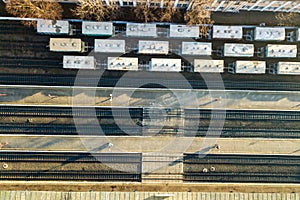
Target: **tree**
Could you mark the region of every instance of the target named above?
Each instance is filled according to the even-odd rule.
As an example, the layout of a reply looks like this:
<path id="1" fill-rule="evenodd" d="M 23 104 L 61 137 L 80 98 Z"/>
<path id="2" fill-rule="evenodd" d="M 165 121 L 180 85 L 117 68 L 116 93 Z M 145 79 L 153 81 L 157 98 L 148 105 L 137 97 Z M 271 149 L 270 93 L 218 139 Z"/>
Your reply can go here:
<path id="1" fill-rule="evenodd" d="M 212 4 L 213 0 L 195 0 L 193 4 L 192 9 L 186 12 L 184 18 L 188 25 L 197 24 L 213 24 L 214 22 L 211 18 L 211 10 L 210 12 L 207 8 Z M 211 28 L 208 26 L 201 26 L 200 29 L 200 34 L 204 36 L 206 36 L 209 34 L 208 31 Z"/>
<path id="2" fill-rule="evenodd" d="M 115 2 L 117 1 L 110 1 L 110 5 L 107 5 L 104 1 L 100 0 L 79 0 L 75 9 L 71 11 L 73 12 L 73 14 L 84 20 L 94 20 L 98 21 L 111 20 L 117 19 L 120 15 L 120 6 Z"/>
<path id="3" fill-rule="evenodd" d="M 297 16 L 299 19 L 299 14 L 294 12 L 290 12 L 288 13 L 278 13 L 275 15 L 275 19 L 276 19 L 279 26 L 297 26 Z"/>
<path id="4" fill-rule="evenodd" d="M 17 17 L 24 18 L 39 18 L 57 20 L 62 18 L 63 9 L 59 3 L 55 2 L 43 0 L 38 1 L 26 0 L 11 0 L 7 2 L 6 7 L 7 12 Z M 32 26 L 36 27 L 36 22 L 34 21 L 22 21 L 22 23 L 28 26 Z"/>
<path id="5" fill-rule="evenodd" d="M 164 8 L 160 9 L 160 16 L 159 21 L 164 22 L 173 22 L 176 17 L 178 18 L 182 15 L 181 14 L 178 8 L 173 6 L 175 5 L 175 0 L 166 0 L 165 3 Z"/>
<path id="6" fill-rule="evenodd" d="M 120 5 L 116 3 L 118 2 L 116 1 L 110 1 L 110 4 L 107 9 L 108 9 L 108 14 L 106 18 L 109 20 L 113 20 L 122 19 L 123 14 L 120 10 Z"/>
<path id="7" fill-rule="evenodd" d="M 89 20 L 103 21 L 106 17 L 108 15 L 108 11 L 103 1 L 101 0 L 79 0 L 75 9 L 71 11 L 75 14 L 75 15 L 82 19 Z"/>
<path id="8" fill-rule="evenodd" d="M 149 22 L 158 21 L 157 15 L 158 7 L 156 6 L 150 6 L 150 3 L 146 0 L 138 0 L 137 2 L 137 6 L 133 8 L 133 11 L 137 19 L 141 21 L 146 23 Z"/>

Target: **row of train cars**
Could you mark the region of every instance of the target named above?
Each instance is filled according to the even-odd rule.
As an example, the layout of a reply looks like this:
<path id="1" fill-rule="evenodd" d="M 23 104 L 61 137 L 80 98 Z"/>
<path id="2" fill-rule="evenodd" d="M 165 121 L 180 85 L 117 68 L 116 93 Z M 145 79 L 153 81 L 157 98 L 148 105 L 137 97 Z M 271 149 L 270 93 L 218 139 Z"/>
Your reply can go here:
<path id="1" fill-rule="evenodd" d="M 300 41 L 298 28 L 278 27 L 266 27 L 262 26 L 254 27 L 213 25 L 210 33 L 212 39 L 233 40 L 264 41 L 267 45 L 255 49 L 255 45 L 251 42 L 243 43 L 238 42 L 232 43 L 226 43 L 217 49 L 212 49 L 212 41 L 200 42 L 196 42 L 194 39 L 200 36 L 199 26 L 175 25 L 169 25 L 166 36 L 168 37 L 162 39 L 158 37 L 160 33 L 157 28 L 157 25 L 152 23 L 126 23 L 125 38 L 115 37 L 116 33 L 116 29 L 112 22 L 97 22 L 83 21 L 81 28 L 81 35 L 106 37 L 106 39 L 94 39 L 93 52 L 106 55 L 107 61 L 105 65 L 108 70 L 131 70 L 135 71 L 143 69 L 151 71 L 173 71 L 177 72 L 181 71 L 185 68 L 189 68 L 192 72 L 199 72 L 220 73 L 224 72 L 224 59 L 210 59 L 213 52 L 220 56 L 220 58 L 232 57 L 237 58 L 244 58 L 228 64 L 227 68 L 230 73 L 253 74 L 263 74 L 267 72 L 274 74 L 279 74 L 300 75 L 300 62 L 280 61 L 270 64 L 267 69 L 266 61 L 256 60 L 245 60 L 245 58 L 251 58 L 255 55 L 259 58 L 298 59 L 298 52 L 297 41 Z M 87 52 L 89 48 L 88 44 L 83 41 L 79 38 L 67 37 L 63 38 L 51 37 L 49 45 L 50 51 L 59 52 Z M 69 21 L 59 20 L 54 21 L 50 20 L 38 20 L 37 27 L 37 32 L 41 34 L 70 35 L 75 33 Z M 67 55 L 63 57 L 63 67 L 70 69 L 96 69 L 99 64 L 94 56 Z M 151 55 L 166 55 L 173 51 L 183 57 L 194 57 L 191 66 L 182 66 L 182 59 L 166 58 L 153 58 L 146 64 L 139 64 L 139 57 L 123 57 L 124 54 L 133 50 L 137 50 L 138 54 Z M 286 43 L 268 44 L 269 41 L 283 41 Z M 138 41 L 131 40 L 127 41 L 126 38 L 138 38 Z M 173 47 L 176 42 L 177 46 Z M 293 42 L 288 44 L 285 42 Z"/>

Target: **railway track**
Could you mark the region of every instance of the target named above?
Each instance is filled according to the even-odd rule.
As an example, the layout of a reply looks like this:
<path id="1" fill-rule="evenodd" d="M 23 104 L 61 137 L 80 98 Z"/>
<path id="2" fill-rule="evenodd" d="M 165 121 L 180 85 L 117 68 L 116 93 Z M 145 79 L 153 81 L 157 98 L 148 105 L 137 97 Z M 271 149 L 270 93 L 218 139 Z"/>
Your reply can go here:
<path id="1" fill-rule="evenodd" d="M 49 152 L 26 152 L 22 151 L 12 152 L 4 152 L 6 151 L 0 153 L 0 162 L 21 162 L 25 161 L 42 162 L 55 162 L 76 161 L 89 162 L 93 162 L 101 160 L 102 162 L 121 163 L 140 163 L 141 159 L 141 155 L 137 153 L 93 153 L 93 154 L 86 152 Z"/>
<path id="2" fill-rule="evenodd" d="M 15 134 L 22 135 L 75 135 L 79 135 L 100 136 L 104 135 L 109 136 L 136 136 L 149 135 L 149 133 L 159 131 L 159 135 L 177 134 L 175 128 L 163 128 L 162 130 L 158 129 L 156 131 L 155 127 L 151 127 L 144 132 L 143 127 L 136 126 L 122 125 L 121 128 L 115 124 L 93 125 L 84 125 L 64 124 L 4 124 L 0 124 L 0 130 L 1 134 L 7 134 L 11 135 Z M 274 138 L 300 138 L 300 129 L 283 129 L 251 128 L 243 128 L 231 127 L 217 128 L 211 127 L 208 132 L 208 127 L 199 127 L 195 134 L 195 130 L 190 130 L 184 127 L 184 132 L 183 136 L 190 137 L 195 137 L 193 136 L 201 137 L 209 135 L 210 136 L 231 137 L 251 137 Z"/>
<path id="3" fill-rule="evenodd" d="M 56 152 L 2 152 L 0 156 L 0 162 L 3 162 L 7 167 L 2 168 L 0 175 L 0 180 L 64 180 L 81 181 L 85 180 L 96 181 L 141 181 L 141 154 L 137 153 L 94 153 L 91 155 L 90 153 Z M 120 168 L 115 170 L 113 166 L 121 166 L 126 167 L 130 166 L 136 170 L 128 173 L 124 167 L 124 172 Z M 67 170 L 58 167 L 52 168 L 52 163 L 58 166 L 62 166 L 71 165 L 75 167 Z M 34 168 L 36 164 L 43 166 L 43 169 L 28 169 L 28 166 Z M 16 165 L 22 165 L 26 166 L 24 170 L 20 170 Z M 89 166 L 98 166 L 98 168 L 84 170 Z M 82 166 L 81 170 L 77 167 L 78 165 Z M 106 166 L 111 167 L 108 171 Z"/>
<path id="4" fill-rule="evenodd" d="M 7 134 L 11 135 L 16 134 L 21 135 L 25 134 L 26 135 L 78 135 L 101 136 L 127 136 L 129 132 L 131 136 L 142 136 L 142 127 L 133 127 L 123 124 L 121 128 L 115 124 L 93 125 L 86 124 L 84 125 L 64 124 L 4 124 L 0 124 L 0 130 L 1 134 Z"/>
<path id="5" fill-rule="evenodd" d="M 84 117 L 93 117 L 93 116 L 109 118 L 127 116 L 128 112 L 132 118 L 142 118 L 143 112 L 143 108 L 121 108 L 117 107 L 111 108 L 105 108 L 83 107 L 50 107 L 40 106 L 42 107 L 36 106 L 0 106 L 0 116 L 13 116 L 22 117 L 20 116 L 29 117 L 35 116 L 40 117 Z"/>
<path id="6" fill-rule="evenodd" d="M 300 113 L 297 111 L 274 111 L 252 110 L 226 110 L 228 111 L 220 110 L 196 109 L 175 110 L 167 112 L 160 112 L 157 110 L 151 110 L 156 112 L 151 113 L 151 120 L 149 117 L 148 108 L 117 108 L 68 107 L 18 106 L 0 106 L 0 116 L 5 117 L 13 117 L 14 122 L 4 122 L 0 123 L 0 133 L 5 134 L 49 135 L 79 135 L 108 135 L 112 136 L 123 135 L 137 136 L 158 134 L 163 135 L 175 135 L 179 134 L 186 137 L 205 136 L 236 137 L 286 138 L 300 138 L 300 128 L 299 124 L 300 118 Z M 96 116 L 99 120 L 100 126 L 87 123 L 82 123 L 75 126 L 73 118 L 79 119 L 91 119 Z M 157 130 L 156 124 L 151 124 L 153 120 L 166 119 L 171 120 L 161 128 L 160 125 Z M 210 125 L 211 120 L 224 120 L 224 126 Z M 40 120 L 44 118 L 50 122 L 31 123 L 28 119 Z M 135 125 L 127 123 L 128 113 L 131 119 L 135 121 Z M 60 119 L 69 119 L 63 123 L 54 123 Z M 121 124 L 115 124 L 116 119 L 123 120 Z M 184 126 L 180 125 L 183 120 Z M 22 122 L 27 119 L 27 123 Z"/>
<path id="7" fill-rule="evenodd" d="M 214 136 L 218 136 L 226 138 L 231 138 L 235 137 L 236 138 L 240 137 L 244 138 L 246 137 L 267 138 L 300 138 L 300 129 L 298 128 L 293 128 L 295 129 L 289 128 L 285 129 L 269 128 L 247 128 L 231 127 L 227 127 L 219 128 L 210 127 L 209 132 L 207 127 L 199 127 L 196 134 L 194 130 L 192 131 L 187 130 L 189 129 L 185 129 L 184 134 L 184 136 L 189 137 L 193 136 L 192 137 L 196 136 L 200 137 L 209 136 L 213 137 Z"/>
<path id="8" fill-rule="evenodd" d="M 33 67 L 37 68 L 38 67 L 43 68 L 47 67 L 56 68 L 62 68 L 62 63 L 60 60 L 54 59 L 47 59 L 29 58 L 25 58 L 27 57 L 22 58 L 18 57 L 19 58 L 6 57 L 2 57 L 1 56 L 0 61 L 2 67 L 22 67 L 26 68 L 29 67 Z"/>
<path id="9" fill-rule="evenodd" d="M 185 109 L 184 113 L 186 119 L 194 119 L 196 120 L 200 118 L 201 119 L 212 119 L 216 120 L 218 119 L 223 120 L 226 116 L 226 120 L 240 120 L 240 119 L 253 121 L 260 120 L 268 120 L 275 121 L 273 120 L 288 121 L 300 121 L 300 112 L 294 111 L 283 111 L 277 110 L 279 111 L 257 110 L 220 110 L 198 109 Z"/>
<path id="10" fill-rule="evenodd" d="M 0 74 L 0 84 L 9 85 L 34 85 L 57 86 L 74 86 L 74 84 L 76 77 L 72 75 L 40 75 L 10 74 Z M 212 81 L 210 85 L 209 89 L 224 89 L 223 84 L 225 87 L 225 89 L 233 89 L 262 90 L 300 91 L 300 82 L 282 82 L 260 81 L 239 81 L 239 82 L 228 80 L 220 81 Z M 169 79 L 169 80 L 154 79 L 140 78 L 123 78 L 122 85 L 119 87 L 130 87 L 134 88 L 138 85 L 143 85 L 142 88 L 165 88 L 161 85 L 155 83 L 160 83 L 166 85 L 170 88 L 185 89 L 191 89 L 189 88 L 185 88 L 185 84 L 182 83 L 182 81 Z M 113 77 L 103 76 L 99 81 L 99 77 L 87 76 L 80 76 L 80 85 L 76 86 L 95 87 L 115 87 L 120 77 Z M 193 89 L 207 89 L 207 86 L 205 82 L 201 80 L 188 80 Z M 99 84 L 94 85 L 95 81 Z"/>
<path id="11" fill-rule="evenodd" d="M 36 34 L 36 31 L 32 28 L 27 27 L 23 25 L 18 21 L 6 21 L 0 20 L 0 34 L 3 35 L 11 34 L 16 35 L 29 35 Z"/>
<path id="12" fill-rule="evenodd" d="M 143 118 L 143 108 L 128 108 L 114 107 L 108 108 L 100 107 L 96 108 L 92 107 L 56 107 L 34 106 L 0 106 L 0 116 L 24 116 L 59 117 L 92 117 L 95 115 L 98 117 L 103 117 L 112 118 L 115 116 L 125 116 L 128 112 L 132 118 Z M 184 118 L 194 120 L 210 119 L 214 119 L 214 120 L 227 118 L 225 119 L 229 120 L 271 120 L 296 121 L 300 121 L 300 111 L 281 111 L 259 110 L 222 110 L 200 109 L 184 109 Z M 157 112 L 157 114 L 161 115 L 161 112 Z M 183 112 L 179 110 L 178 112 Z"/>
<path id="13" fill-rule="evenodd" d="M 185 120 L 184 135 L 188 137 L 191 136 L 208 136 L 206 135 L 225 137 L 251 137 L 274 138 L 300 138 L 300 128 L 299 124 L 300 118 L 300 113 L 297 111 L 275 111 L 253 110 L 226 110 L 228 111 L 220 110 L 208 110 L 186 109 L 184 114 Z M 210 125 L 211 120 L 215 122 L 219 120 L 224 121 L 224 125 L 221 127 L 214 127 L 214 124 Z M 200 125 L 196 127 L 198 123 Z M 209 132 L 207 131 L 209 126 Z"/>
<path id="14" fill-rule="evenodd" d="M 20 41 L 14 40 L 10 41 L 4 40 L 0 40 L 0 51 L 3 50 L 13 50 L 13 49 L 17 50 L 21 49 L 23 50 L 38 51 L 36 52 L 44 51 L 48 52 L 50 50 L 45 46 L 49 45 L 49 42 L 43 41 L 45 42 L 38 41 L 32 42 L 34 41 Z"/>
<path id="15" fill-rule="evenodd" d="M 209 154 L 202 158 L 197 155 L 199 154 L 185 154 L 184 159 L 184 181 L 193 182 L 256 182 L 263 183 L 261 182 L 270 183 L 300 183 L 300 174 L 299 170 L 300 160 L 300 156 L 258 155 L 243 155 Z"/>
<path id="16" fill-rule="evenodd" d="M 48 172 L 26 171 L 9 171 L 11 172 L 6 172 L 1 174 L 0 176 L 2 180 L 28 180 L 26 181 L 33 180 L 47 180 L 47 181 L 51 180 L 58 181 L 58 180 L 67 181 L 71 180 L 74 181 L 133 181 L 138 182 L 141 178 L 139 174 L 134 174 L 113 172 L 109 171 L 108 172 L 104 171 L 91 172 L 85 171 L 87 172 L 80 172 L 76 171 L 70 172 Z"/>

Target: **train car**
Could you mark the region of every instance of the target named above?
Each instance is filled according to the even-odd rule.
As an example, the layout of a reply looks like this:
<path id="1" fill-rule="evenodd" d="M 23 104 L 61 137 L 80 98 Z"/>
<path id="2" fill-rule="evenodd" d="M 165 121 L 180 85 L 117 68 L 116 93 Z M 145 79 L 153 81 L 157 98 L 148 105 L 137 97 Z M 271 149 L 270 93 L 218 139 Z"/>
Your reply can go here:
<path id="1" fill-rule="evenodd" d="M 52 20 L 38 19 L 37 22 L 37 32 L 43 34 L 59 34 L 72 35 L 73 33 L 71 26 L 68 21 L 62 20 Z"/>
<path id="2" fill-rule="evenodd" d="M 300 28 L 297 28 L 296 32 L 295 36 L 296 34 L 296 41 L 300 41 Z"/>
<path id="3" fill-rule="evenodd" d="M 214 25 L 213 28 L 213 33 L 212 37 L 215 39 L 242 39 L 243 37 L 243 27 L 241 26 L 230 26 L 218 25 Z"/>
<path id="4" fill-rule="evenodd" d="M 279 62 L 275 64 L 270 64 L 270 73 L 274 74 L 285 75 L 300 75 L 300 62 Z"/>
<path id="5" fill-rule="evenodd" d="M 169 35 L 170 37 L 179 38 L 198 38 L 199 36 L 199 26 L 195 26 L 179 25 L 170 25 Z"/>
<path id="6" fill-rule="evenodd" d="M 296 58 L 297 56 L 297 45 L 291 45 L 273 44 L 268 44 L 266 47 L 261 49 L 261 52 L 265 53 L 265 56 L 268 58 Z"/>
<path id="7" fill-rule="evenodd" d="M 254 53 L 254 45 L 252 44 L 233 43 L 225 43 L 224 46 L 223 52 L 223 56 L 228 57 L 253 57 Z"/>
<path id="8" fill-rule="evenodd" d="M 285 28 L 281 27 L 256 27 L 254 33 L 254 40 L 259 41 L 281 41 L 285 40 Z"/>
<path id="9" fill-rule="evenodd" d="M 82 34 L 86 35 L 97 36 L 112 36 L 113 34 L 113 23 L 111 22 L 99 22 L 83 21 L 82 24 Z"/>
<path id="10" fill-rule="evenodd" d="M 94 57 L 92 56 L 63 56 L 63 68 L 68 69 L 96 69 L 96 61 Z"/>
<path id="11" fill-rule="evenodd" d="M 125 53 L 125 40 L 117 40 L 99 39 L 95 39 L 94 46 L 94 50 L 95 52 L 108 53 Z"/>
<path id="12" fill-rule="evenodd" d="M 138 48 L 138 52 L 141 54 L 168 54 L 169 52 L 169 42 L 167 41 L 153 41 L 139 40 Z"/>
<path id="13" fill-rule="evenodd" d="M 50 38 L 50 42 L 49 47 L 50 45 L 50 51 L 63 52 L 85 52 L 87 51 L 87 47 L 85 43 L 81 39 L 77 38 Z"/>
<path id="14" fill-rule="evenodd" d="M 264 61 L 254 61 L 238 60 L 233 63 L 229 64 L 229 66 L 228 71 L 231 73 L 236 74 L 234 73 L 241 74 L 265 74 L 266 68 L 266 62 Z"/>
<path id="15" fill-rule="evenodd" d="M 224 71 L 224 60 L 216 60 L 198 59 L 194 59 L 194 72 L 198 72 L 203 73 L 201 72 L 208 73 L 223 73 Z"/>
<path id="16" fill-rule="evenodd" d="M 157 31 L 156 24 L 142 23 L 127 23 L 126 26 L 126 36 L 141 37 L 157 37 Z"/>
<path id="17" fill-rule="evenodd" d="M 134 71 L 138 71 L 138 66 L 139 68 L 138 62 L 138 58 L 130 57 L 108 57 L 107 68 L 109 70 L 119 70 Z"/>
<path id="18" fill-rule="evenodd" d="M 150 71 L 155 71 L 172 72 L 178 72 L 182 71 L 181 68 L 181 59 L 177 59 L 161 58 L 152 58 L 151 60 L 151 64 Z"/>
<path id="19" fill-rule="evenodd" d="M 211 55 L 212 51 L 212 43 L 204 42 L 182 42 L 182 52 L 181 50 L 182 55 Z"/>

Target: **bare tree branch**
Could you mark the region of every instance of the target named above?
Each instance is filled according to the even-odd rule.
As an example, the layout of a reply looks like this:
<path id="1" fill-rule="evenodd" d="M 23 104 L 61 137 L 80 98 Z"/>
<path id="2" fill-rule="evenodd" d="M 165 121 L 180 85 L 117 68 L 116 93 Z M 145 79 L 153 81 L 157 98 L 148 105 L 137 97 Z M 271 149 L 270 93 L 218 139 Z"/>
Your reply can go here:
<path id="1" fill-rule="evenodd" d="M 165 0 L 164 8 L 160 9 L 160 19 L 158 19 L 162 22 L 173 22 L 174 20 L 174 18 L 176 18 L 180 17 L 181 14 L 178 8 L 173 6 L 175 5 L 175 0 Z"/>
<path id="2" fill-rule="evenodd" d="M 278 21 L 278 25 L 281 26 L 296 26 L 297 23 L 296 18 L 299 17 L 299 14 L 294 12 L 290 12 L 288 13 L 278 13 L 275 15 L 275 19 Z"/>
<path id="3" fill-rule="evenodd" d="M 213 0 L 195 0 L 193 3 L 192 9 L 189 11 L 187 11 L 184 17 L 184 18 L 188 25 L 197 24 L 213 24 L 214 22 L 211 18 L 211 10 L 210 12 L 207 8 L 212 4 Z M 206 36 L 210 33 L 208 33 L 209 27 L 207 26 L 201 26 L 200 29 L 200 33 L 202 36 Z"/>
<path id="4" fill-rule="evenodd" d="M 73 12 L 73 14 L 84 20 L 97 20 L 95 21 L 113 20 L 118 19 L 121 15 L 120 11 L 120 7 L 117 3 L 116 1 L 110 1 L 110 4 L 108 5 L 102 0 L 79 0 L 75 9 L 71 11 Z"/>
<path id="5" fill-rule="evenodd" d="M 150 6 L 149 2 L 146 0 L 139 0 L 137 1 L 137 5 L 134 9 L 133 7 L 133 11 L 137 19 L 146 23 L 149 22 L 159 21 L 158 20 L 157 15 L 158 7 L 156 6 Z"/>
<path id="6" fill-rule="evenodd" d="M 6 4 L 6 8 L 7 12 L 17 17 L 26 18 L 39 18 L 57 20 L 62 18 L 63 9 L 62 8 L 60 4 L 56 2 L 51 2 L 43 0 L 39 1 L 23 0 L 11 0 Z M 34 21 L 22 21 L 22 23 L 28 26 L 32 26 L 36 27 L 36 22 Z"/>
<path id="7" fill-rule="evenodd" d="M 108 11 L 102 0 L 79 0 L 75 9 L 71 11 L 75 14 L 75 15 L 82 19 L 88 20 L 92 20 L 103 21 L 106 17 L 108 15 Z"/>

